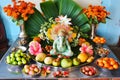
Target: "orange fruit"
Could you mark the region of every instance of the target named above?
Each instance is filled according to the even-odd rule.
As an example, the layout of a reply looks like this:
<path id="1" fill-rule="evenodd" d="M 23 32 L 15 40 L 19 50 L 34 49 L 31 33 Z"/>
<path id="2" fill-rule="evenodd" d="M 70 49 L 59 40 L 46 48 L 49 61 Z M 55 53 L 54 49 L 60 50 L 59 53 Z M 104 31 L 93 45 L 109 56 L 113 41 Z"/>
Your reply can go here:
<path id="1" fill-rule="evenodd" d="M 115 60 L 113 58 L 109 58 L 110 61 Z"/>
<path id="2" fill-rule="evenodd" d="M 101 37 L 100 40 L 105 40 L 105 38 Z"/>
<path id="3" fill-rule="evenodd" d="M 110 67 L 107 69 L 112 70 L 114 69 L 113 66 L 108 66 Z"/>
<path id="4" fill-rule="evenodd" d="M 99 63 L 103 61 L 100 59 L 97 60 L 98 64 Z"/>
<path id="5" fill-rule="evenodd" d="M 97 64 L 101 67 L 103 67 L 105 65 L 101 62 L 100 62 Z"/>
<path id="6" fill-rule="evenodd" d="M 107 64 L 109 63 L 105 60 L 101 61 L 105 64 Z"/>
<path id="7" fill-rule="evenodd" d="M 109 58 L 107 57 L 104 58 L 105 61 L 109 61 Z"/>
<path id="8" fill-rule="evenodd" d="M 117 61 L 111 60 L 110 63 L 110 65 L 114 65 L 116 62 Z"/>
<path id="9" fill-rule="evenodd" d="M 119 65 L 117 63 L 113 65 L 114 70 L 115 69 L 118 69 L 119 67 Z"/>
<path id="10" fill-rule="evenodd" d="M 102 44 L 106 43 L 104 42 L 106 41 L 101 41 Z"/>
<path id="11" fill-rule="evenodd" d="M 105 69 L 106 68 L 109 68 L 110 66 L 110 64 L 104 64 Z"/>

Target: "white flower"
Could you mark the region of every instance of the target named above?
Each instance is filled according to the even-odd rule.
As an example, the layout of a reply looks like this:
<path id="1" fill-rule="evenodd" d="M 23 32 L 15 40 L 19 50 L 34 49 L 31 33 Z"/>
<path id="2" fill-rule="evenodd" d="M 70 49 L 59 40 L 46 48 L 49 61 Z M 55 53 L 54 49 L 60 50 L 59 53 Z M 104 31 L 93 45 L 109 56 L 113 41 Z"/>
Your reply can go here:
<path id="1" fill-rule="evenodd" d="M 69 25 L 73 24 L 69 21 L 71 21 L 71 18 L 67 18 L 67 15 L 63 16 L 58 16 L 57 20 L 56 18 L 57 22 L 58 22 L 65 25 Z"/>

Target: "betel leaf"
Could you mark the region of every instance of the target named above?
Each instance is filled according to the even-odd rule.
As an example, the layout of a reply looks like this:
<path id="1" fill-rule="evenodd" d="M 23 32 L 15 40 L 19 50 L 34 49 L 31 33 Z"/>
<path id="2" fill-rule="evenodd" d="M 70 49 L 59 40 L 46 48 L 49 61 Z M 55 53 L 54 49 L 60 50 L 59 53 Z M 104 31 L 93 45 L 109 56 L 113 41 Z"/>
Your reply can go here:
<path id="1" fill-rule="evenodd" d="M 40 3 L 41 9 L 44 14 L 44 15 L 46 19 L 47 20 L 52 17 L 54 18 L 58 16 L 58 9 L 55 3 L 56 2 L 50 1 L 45 1 L 47 2 Z"/>
<path id="2" fill-rule="evenodd" d="M 29 18 L 26 22 L 25 20 L 24 26 L 25 24 L 25 30 L 27 34 L 29 37 L 36 36 L 38 33 L 39 35 L 39 32 L 41 24 L 42 24 L 46 21 L 45 20 L 41 13 L 35 8 L 34 9 L 35 13 L 29 17 Z"/>

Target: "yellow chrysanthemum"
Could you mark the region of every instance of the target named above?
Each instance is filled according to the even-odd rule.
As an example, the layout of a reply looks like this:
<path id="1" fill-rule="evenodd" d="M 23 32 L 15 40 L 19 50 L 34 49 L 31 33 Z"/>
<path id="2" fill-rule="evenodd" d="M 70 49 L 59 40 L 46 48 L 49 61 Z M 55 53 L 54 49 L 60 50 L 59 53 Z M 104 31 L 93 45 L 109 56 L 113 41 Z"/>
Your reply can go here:
<path id="1" fill-rule="evenodd" d="M 48 29 L 47 34 L 48 39 L 51 40 L 52 40 L 51 31 L 53 29 L 49 28 L 51 29 Z"/>

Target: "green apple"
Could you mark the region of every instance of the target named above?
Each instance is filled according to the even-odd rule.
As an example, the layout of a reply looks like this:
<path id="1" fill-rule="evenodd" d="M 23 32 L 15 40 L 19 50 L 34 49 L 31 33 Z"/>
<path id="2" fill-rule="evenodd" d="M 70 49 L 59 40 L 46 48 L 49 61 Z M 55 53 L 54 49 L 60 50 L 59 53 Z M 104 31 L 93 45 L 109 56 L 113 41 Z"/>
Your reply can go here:
<path id="1" fill-rule="evenodd" d="M 15 52 L 12 52 L 10 55 L 11 58 L 15 56 Z"/>
<path id="2" fill-rule="evenodd" d="M 64 68 L 68 68 L 72 66 L 72 60 L 70 59 L 62 59 L 61 62 L 61 66 Z"/>
<path id="3" fill-rule="evenodd" d="M 20 48 L 19 51 L 18 49 L 16 53 L 22 53 L 22 50 Z"/>
<path id="4" fill-rule="evenodd" d="M 56 67 L 59 66 L 60 66 L 60 59 L 59 61 L 55 59 L 54 59 L 52 63 L 52 65 Z"/>
<path id="5" fill-rule="evenodd" d="M 74 58 L 73 61 L 73 65 L 77 66 L 78 65 L 80 64 L 80 60 L 78 58 Z"/>
<path id="6" fill-rule="evenodd" d="M 46 54 L 44 53 L 40 53 L 35 57 L 36 61 L 43 62 L 46 57 Z"/>
<path id="7" fill-rule="evenodd" d="M 52 64 L 53 58 L 51 57 L 47 57 L 44 59 L 44 63 L 47 64 Z"/>

